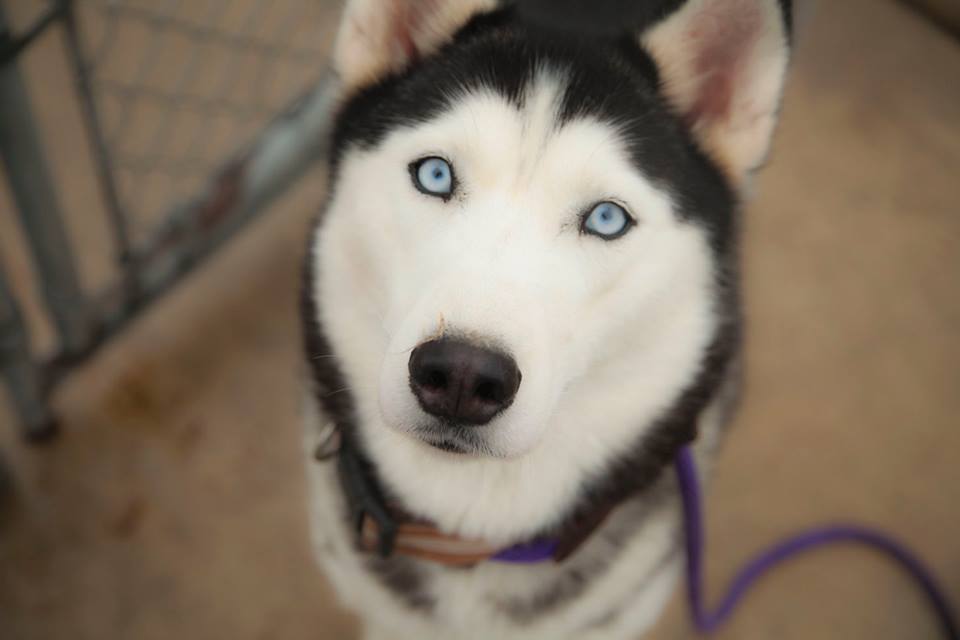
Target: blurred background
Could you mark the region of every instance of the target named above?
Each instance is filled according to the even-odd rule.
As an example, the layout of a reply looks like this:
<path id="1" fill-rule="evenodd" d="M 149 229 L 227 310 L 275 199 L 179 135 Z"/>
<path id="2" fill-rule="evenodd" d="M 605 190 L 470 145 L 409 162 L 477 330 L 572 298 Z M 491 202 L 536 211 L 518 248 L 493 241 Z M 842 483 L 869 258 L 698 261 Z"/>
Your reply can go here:
<path id="1" fill-rule="evenodd" d="M 325 64 L 342 3 L 332 0 L 0 0 L 0 133 L 4 162 L 0 191 L 0 360 L 6 385 L 0 392 L 0 639 L 356 638 L 355 620 L 338 608 L 308 549 L 298 411 L 301 370 L 296 298 L 306 231 L 324 196 L 323 151 L 330 95 L 325 89 Z M 746 210 L 745 283 L 748 326 L 746 395 L 708 494 L 708 590 L 715 595 L 748 555 L 793 530 L 823 521 L 852 520 L 880 527 L 901 537 L 933 567 L 955 604 L 960 602 L 960 46 L 960 1 L 847 0 L 802 5 L 797 18 L 796 51 L 773 155 Z M 814 554 L 764 580 L 719 638 L 936 639 L 936 627 L 920 595 L 898 570 L 868 551 L 839 547 Z M 693 638 L 679 594 L 652 638 Z"/>

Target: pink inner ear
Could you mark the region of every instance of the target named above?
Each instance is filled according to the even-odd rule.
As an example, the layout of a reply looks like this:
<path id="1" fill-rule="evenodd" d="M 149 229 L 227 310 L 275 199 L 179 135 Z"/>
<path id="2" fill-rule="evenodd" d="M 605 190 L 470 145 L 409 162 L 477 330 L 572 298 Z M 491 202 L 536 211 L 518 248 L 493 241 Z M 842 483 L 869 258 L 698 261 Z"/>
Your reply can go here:
<path id="1" fill-rule="evenodd" d="M 392 8 L 394 19 L 394 38 L 408 61 L 414 62 L 421 56 L 417 43 L 417 36 L 424 27 L 430 16 L 441 10 L 441 3 L 445 0 L 392 0 Z"/>
<path id="2" fill-rule="evenodd" d="M 738 82 L 744 77 L 741 73 L 762 32 L 764 19 L 763 10 L 757 0 L 734 0 L 709 3 L 691 22 L 686 36 L 695 48 L 694 69 L 698 76 L 696 98 L 687 114 L 687 120 L 692 125 L 729 118 Z M 738 5 L 731 11 L 733 2 Z"/>

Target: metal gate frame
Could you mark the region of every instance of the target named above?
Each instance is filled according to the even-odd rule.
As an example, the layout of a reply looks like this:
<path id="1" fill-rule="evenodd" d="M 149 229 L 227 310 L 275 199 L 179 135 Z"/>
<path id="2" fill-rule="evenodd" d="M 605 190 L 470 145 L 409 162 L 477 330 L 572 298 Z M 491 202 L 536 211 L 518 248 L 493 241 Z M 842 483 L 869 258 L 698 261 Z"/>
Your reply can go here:
<path id="1" fill-rule="evenodd" d="M 131 242 L 129 216 L 120 201 L 111 153 L 105 140 L 98 105 L 84 55 L 74 0 L 52 0 L 42 15 L 21 34 L 12 33 L 0 0 L 0 152 L 39 283 L 42 300 L 56 332 L 58 345 L 54 356 L 40 360 L 31 350 L 27 324 L 0 265 L 0 374 L 8 387 L 26 439 L 41 440 L 55 434 L 57 422 L 48 401 L 52 390 L 72 368 L 88 357 L 161 294 L 167 291 L 250 221 L 325 153 L 326 135 L 335 92 L 327 74 L 223 164 L 195 196 L 172 206 L 162 223 L 144 243 Z M 76 89 L 106 210 L 116 262 L 121 274 L 119 281 L 93 296 L 81 290 L 74 255 L 80 249 L 71 246 L 55 190 L 16 58 L 41 34 L 52 28 L 60 28 L 76 83 Z"/>

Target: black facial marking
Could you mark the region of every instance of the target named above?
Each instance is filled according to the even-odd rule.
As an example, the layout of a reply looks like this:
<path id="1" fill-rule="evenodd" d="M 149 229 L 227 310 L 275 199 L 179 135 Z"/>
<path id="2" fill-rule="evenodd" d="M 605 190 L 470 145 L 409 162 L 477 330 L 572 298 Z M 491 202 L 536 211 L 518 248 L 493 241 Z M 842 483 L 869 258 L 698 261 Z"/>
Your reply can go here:
<path id="1" fill-rule="evenodd" d="M 525 91 L 543 69 L 567 79 L 557 126 L 578 118 L 590 117 L 615 126 L 638 171 L 660 188 L 674 195 L 680 216 L 707 228 L 714 249 L 722 254 L 731 250 L 735 201 L 733 192 L 723 175 L 701 150 L 681 119 L 662 98 L 656 65 L 634 36 L 584 38 L 563 32 L 545 31 L 519 20 L 512 7 L 474 19 L 444 48 L 407 72 L 393 75 L 359 92 L 344 107 L 337 118 L 332 149 L 332 185 L 340 159 L 348 147 L 373 148 L 393 129 L 430 121 L 451 108 L 464 93 L 480 89 L 494 91 L 522 109 Z"/>
<path id="2" fill-rule="evenodd" d="M 314 389 L 314 397 L 329 419 L 333 420 L 340 430 L 342 438 L 352 440 L 354 448 L 360 451 L 360 445 L 356 442 L 355 411 L 352 394 L 347 391 L 340 393 L 334 391 L 347 389 L 342 370 L 321 325 L 317 305 L 313 293 L 314 277 L 311 258 L 308 250 L 302 282 L 300 306 L 305 354 Z M 426 574 L 410 559 L 396 556 L 385 559 L 371 554 L 366 562 L 372 574 L 402 602 L 412 609 L 427 612 L 432 610 L 435 603 L 428 590 L 429 583 Z M 352 530 L 349 514 L 342 514 L 343 527 Z M 376 479 L 376 469 L 370 464 L 367 472 Z"/>
<path id="3" fill-rule="evenodd" d="M 314 298 L 315 277 L 311 249 L 308 248 L 303 270 L 300 300 L 300 311 L 303 341 L 305 356 L 314 390 L 314 395 L 327 417 L 339 427 L 343 437 L 350 437 L 355 423 L 355 411 L 353 397 L 349 392 L 338 359 L 321 325 L 318 303 Z M 311 244 L 315 233 L 310 232 L 309 236 Z"/>
<path id="4" fill-rule="evenodd" d="M 732 250 L 735 208 L 733 192 L 727 181 L 697 144 L 679 116 L 664 100 L 660 93 L 658 72 L 652 60 L 638 45 L 633 36 L 607 41 L 602 49 L 579 40 L 565 48 L 563 66 L 569 78 L 560 113 L 561 123 L 584 117 L 594 118 L 616 127 L 635 167 L 646 179 L 675 198 L 679 216 L 706 227 L 714 249 L 722 256 Z"/>
<path id="5" fill-rule="evenodd" d="M 512 21 L 512 10 L 506 10 L 477 16 L 460 31 L 453 42 L 413 68 L 384 78 L 356 94 L 342 109 L 335 123 L 331 148 L 331 170 L 334 175 L 344 150 L 351 144 L 366 148 L 374 147 L 393 129 L 424 123 L 446 111 L 462 92 L 482 87 L 492 89 L 520 108 L 523 103 L 523 91 L 532 72 L 529 56 L 518 58 L 512 63 L 502 55 L 488 61 L 484 59 L 498 43 L 507 44 L 507 40 L 503 35 Z"/>

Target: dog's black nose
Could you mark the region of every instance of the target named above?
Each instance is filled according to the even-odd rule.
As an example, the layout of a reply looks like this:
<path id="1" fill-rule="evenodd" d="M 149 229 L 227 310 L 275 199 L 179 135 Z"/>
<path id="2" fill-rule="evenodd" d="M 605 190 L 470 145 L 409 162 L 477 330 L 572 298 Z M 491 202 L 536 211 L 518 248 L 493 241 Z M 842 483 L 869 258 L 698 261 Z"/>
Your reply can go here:
<path id="1" fill-rule="evenodd" d="M 490 421 L 494 416 L 512 403 L 521 381 L 521 375 L 515 361 L 507 355 L 452 339 L 438 339 L 421 344 L 413 350 L 409 362 L 410 385 L 421 406 L 427 413 L 457 423 L 473 425 L 481 425 Z"/>

